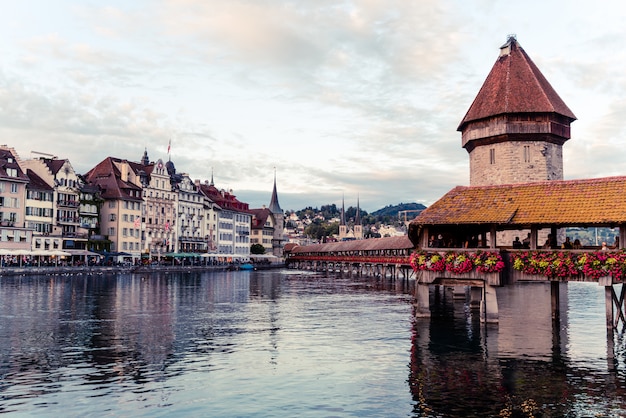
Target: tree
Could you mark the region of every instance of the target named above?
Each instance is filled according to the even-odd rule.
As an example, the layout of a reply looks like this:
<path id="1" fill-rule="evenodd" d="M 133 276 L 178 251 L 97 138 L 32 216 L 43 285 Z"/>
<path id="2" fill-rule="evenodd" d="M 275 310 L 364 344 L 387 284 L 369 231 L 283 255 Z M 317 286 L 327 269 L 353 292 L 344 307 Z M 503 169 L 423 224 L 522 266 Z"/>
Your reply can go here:
<path id="1" fill-rule="evenodd" d="M 256 243 L 254 244 L 252 244 L 250 250 L 251 254 L 258 254 L 258 255 L 266 253 L 265 252 L 265 248 L 262 244 Z"/>

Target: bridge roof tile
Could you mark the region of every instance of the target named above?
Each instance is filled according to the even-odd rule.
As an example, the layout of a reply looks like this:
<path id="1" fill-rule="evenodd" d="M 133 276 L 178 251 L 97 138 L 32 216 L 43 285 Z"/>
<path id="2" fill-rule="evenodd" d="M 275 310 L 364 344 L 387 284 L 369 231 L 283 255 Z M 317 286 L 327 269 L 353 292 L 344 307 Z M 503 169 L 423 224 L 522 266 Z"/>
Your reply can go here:
<path id="1" fill-rule="evenodd" d="M 411 222 L 419 225 L 494 224 L 516 226 L 543 225 L 612 225 L 626 222 L 626 177 L 610 177 L 593 179 L 542 182 L 491 186 L 457 186 L 424 211 Z"/>
<path id="2" fill-rule="evenodd" d="M 414 247 L 407 236 L 398 236 L 394 237 L 376 238 L 360 240 L 344 241 L 310 245 L 298 247 L 295 247 L 292 251 L 292 253 L 311 252 L 335 252 L 356 251 L 373 250 L 396 249 L 406 249 Z"/>

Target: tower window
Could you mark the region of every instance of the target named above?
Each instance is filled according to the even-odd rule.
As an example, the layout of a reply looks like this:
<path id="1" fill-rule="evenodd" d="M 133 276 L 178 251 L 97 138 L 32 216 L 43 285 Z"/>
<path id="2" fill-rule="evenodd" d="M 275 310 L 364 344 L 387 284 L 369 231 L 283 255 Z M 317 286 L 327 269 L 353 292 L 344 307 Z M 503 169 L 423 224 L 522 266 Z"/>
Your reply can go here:
<path id="1" fill-rule="evenodd" d="M 525 146 L 523 147 L 524 157 L 524 162 L 529 163 L 531 159 L 530 158 L 530 146 Z"/>
<path id="2" fill-rule="evenodd" d="M 493 148 L 491 149 L 490 150 L 490 164 L 495 164 L 495 149 Z"/>

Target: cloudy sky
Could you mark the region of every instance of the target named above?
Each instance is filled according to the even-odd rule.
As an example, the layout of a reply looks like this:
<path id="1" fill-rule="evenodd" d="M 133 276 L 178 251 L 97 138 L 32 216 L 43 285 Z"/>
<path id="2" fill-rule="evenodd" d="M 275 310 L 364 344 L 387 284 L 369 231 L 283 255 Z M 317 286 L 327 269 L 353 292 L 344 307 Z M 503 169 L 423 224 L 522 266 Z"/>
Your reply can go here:
<path id="1" fill-rule="evenodd" d="M 151 160 L 168 159 L 167 148 L 171 139 L 171 158 L 178 170 L 198 179 L 209 179 L 213 171 L 216 187 L 230 189 L 253 208 L 269 203 L 275 170 L 282 209 L 295 209 L 332 203 L 355 206 L 358 196 L 362 209 L 371 212 L 389 204 L 416 202 L 430 205 L 453 186 L 469 184 L 469 163 L 456 129 L 489 72 L 509 34 L 513 34 L 578 118 L 572 126 L 572 139 L 564 145 L 565 175 L 568 179 L 626 174 L 626 51 L 620 46 L 626 32 L 626 6 L 619 0 L 601 2 L 533 0 L 520 3 L 490 0 L 351 0 L 138 0 L 130 1 L 0 0 L 0 143 L 14 147 L 23 159 L 37 157 L 33 150 L 69 159 L 77 172 L 84 173 L 108 155 L 138 162 L 146 147 Z"/>

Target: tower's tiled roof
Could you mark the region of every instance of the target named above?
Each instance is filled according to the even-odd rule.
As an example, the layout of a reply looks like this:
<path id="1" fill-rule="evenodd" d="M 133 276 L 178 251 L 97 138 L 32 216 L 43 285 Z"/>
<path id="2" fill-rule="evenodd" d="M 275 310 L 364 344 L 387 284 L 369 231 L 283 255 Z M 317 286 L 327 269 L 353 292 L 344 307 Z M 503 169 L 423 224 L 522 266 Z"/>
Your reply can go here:
<path id="1" fill-rule="evenodd" d="M 565 225 L 591 226 L 612 225 L 626 222 L 626 176 L 579 180 L 554 181 L 505 185 L 472 187 L 458 186 L 450 191 L 436 202 L 420 213 L 411 223 L 422 225 L 494 224 L 526 227 L 532 225 Z"/>
<path id="2" fill-rule="evenodd" d="M 556 113 L 569 118 L 573 121 L 577 118 L 556 92 L 534 63 L 520 46 L 514 37 L 510 37 L 505 45 L 501 47 L 502 52 L 496 62 L 458 128 L 460 132 L 467 123 L 478 120 L 509 113 Z"/>

